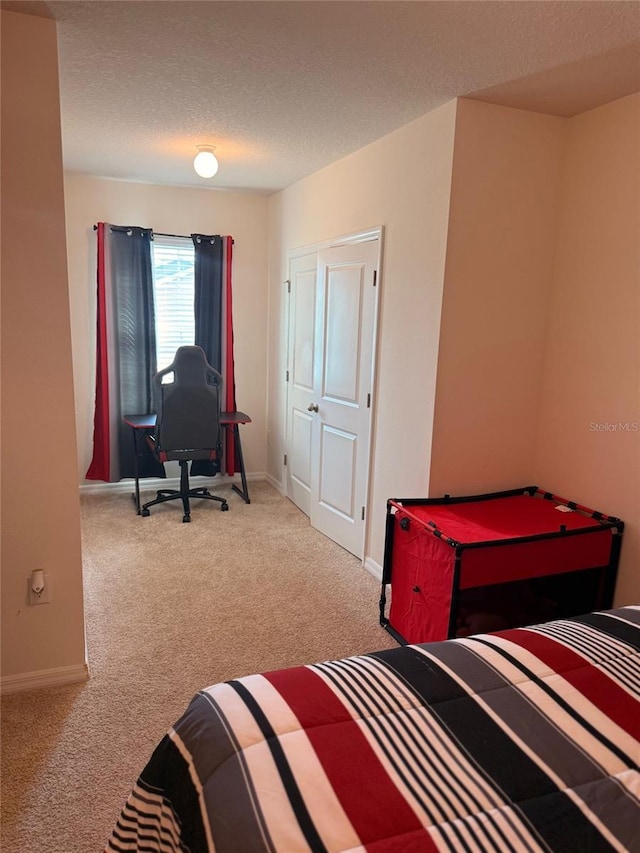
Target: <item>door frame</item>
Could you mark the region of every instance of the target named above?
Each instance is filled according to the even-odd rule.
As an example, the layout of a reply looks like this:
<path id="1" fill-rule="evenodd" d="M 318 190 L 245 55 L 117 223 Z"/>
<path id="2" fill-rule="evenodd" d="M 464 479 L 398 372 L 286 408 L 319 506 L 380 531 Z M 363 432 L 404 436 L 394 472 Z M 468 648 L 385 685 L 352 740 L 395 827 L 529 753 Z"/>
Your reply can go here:
<path id="1" fill-rule="evenodd" d="M 365 476 L 366 507 L 364 525 L 362 564 L 366 562 L 369 536 L 371 511 L 372 455 L 375 444 L 378 404 L 378 389 L 377 385 L 379 352 L 379 339 L 381 327 L 381 289 L 383 277 L 384 249 L 384 226 L 380 225 L 310 244 L 300 246 L 287 250 L 287 276 L 289 276 L 290 264 L 291 260 L 328 249 L 378 239 L 377 273 L 372 336 L 372 353 L 370 369 L 370 386 L 372 390 L 372 403 L 370 412 L 370 426 L 367 451 L 367 465 Z M 289 363 L 290 345 L 291 300 L 286 298 L 285 373 L 282 381 L 285 385 L 283 421 L 284 431 L 284 455 L 289 453 L 289 384 L 286 377 L 291 367 Z M 283 484 L 285 496 L 289 498 L 286 467 L 283 458 L 281 465 L 281 480 Z M 290 282 L 288 277 L 283 284 L 287 287 Z"/>

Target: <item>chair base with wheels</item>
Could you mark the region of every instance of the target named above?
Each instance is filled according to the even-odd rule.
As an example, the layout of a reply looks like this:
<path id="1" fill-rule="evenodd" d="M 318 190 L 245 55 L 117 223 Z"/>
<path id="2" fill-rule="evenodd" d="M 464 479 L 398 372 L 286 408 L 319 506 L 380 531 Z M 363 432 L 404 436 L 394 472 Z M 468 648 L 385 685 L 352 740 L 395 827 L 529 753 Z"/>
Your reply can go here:
<path id="1" fill-rule="evenodd" d="M 188 465 L 188 460 L 179 460 L 181 472 L 180 485 L 180 490 L 166 489 L 157 490 L 157 498 L 141 506 L 141 516 L 146 517 L 150 516 L 149 507 L 174 500 L 182 500 L 183 506 L 183 523 L 191 522 L 190 509 L 190 498 L 211 500 L 219 502 L 221 511 L 228 511 L 229 507 L 226 499 L 212 494 L 204 487 L 189 488 Z"/>

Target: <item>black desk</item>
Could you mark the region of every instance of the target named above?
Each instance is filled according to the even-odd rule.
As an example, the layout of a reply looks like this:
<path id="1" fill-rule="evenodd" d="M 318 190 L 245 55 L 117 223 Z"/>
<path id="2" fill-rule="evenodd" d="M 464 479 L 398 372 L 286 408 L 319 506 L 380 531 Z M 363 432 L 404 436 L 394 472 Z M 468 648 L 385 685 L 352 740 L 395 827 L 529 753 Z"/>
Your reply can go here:
<path id="1" fill-rule="evenodd" d="M 231 488 L 248 504 L 250 503 L 240 436 L 238 426 L 242 424 L 251 423 L 251 416 L 239 411 L 222 412 L 220 421 L 222 426 L 234 435 L 240 469 L 242 488 L 240 488 L 234 483 Z M 156 420 L 156 414 L 144 414 L 140 415 L 125 415 L 122 420 L 131 427 L 134 444 L 135 486 L 135 493 L 133 497 L 138 515 L 141 507 L 140 500 L 138 462 L 138 433 L 151 431 L 155 428 Z"/>

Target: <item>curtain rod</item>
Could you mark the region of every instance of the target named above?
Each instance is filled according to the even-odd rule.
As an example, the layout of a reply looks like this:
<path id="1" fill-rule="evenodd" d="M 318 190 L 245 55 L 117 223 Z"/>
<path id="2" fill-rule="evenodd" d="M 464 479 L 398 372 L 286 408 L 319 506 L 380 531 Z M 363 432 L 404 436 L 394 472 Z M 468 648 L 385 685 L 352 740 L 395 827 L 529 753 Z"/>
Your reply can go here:
<path id="1" fill-rule="evenodd" d="M 191 239 L 191 235 L 187 235 L 173 234 L 162 232 L 153 231 L 153 229 L 150 229 L 154 235 L 171 237 L 187 239 Z M 94 232 L 98 228 L 97 224 L 93 224 L 93 228 Z"/>
<path id="2" fill-rule="evenodd" d="M 191 239 L 191 235 L 187 235 L 173 234 L 162 232 L 153 231 L 153 229 L 150 229 L 154 235 L 171 237 L 185 239 Z M 96 231 L 98 226 L 95 223 L 93 226 L 93 230 Z M 232 244 L 236 243 L 235 242 L 232 237 Z"/>

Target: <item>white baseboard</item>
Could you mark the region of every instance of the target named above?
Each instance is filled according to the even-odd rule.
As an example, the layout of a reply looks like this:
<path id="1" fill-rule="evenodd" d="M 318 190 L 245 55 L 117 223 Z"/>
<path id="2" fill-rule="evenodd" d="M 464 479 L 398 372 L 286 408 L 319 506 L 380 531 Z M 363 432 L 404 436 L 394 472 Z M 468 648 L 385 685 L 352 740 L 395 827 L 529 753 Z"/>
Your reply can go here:
<path id="1" fill-rule="evenodd" d="M 263 476 L 264 480 L 277 490 L 282 496 L 286 496 L 286 495 L 283 483 L 280 481 L 275 479 L 271 474 L 265 473 Z"/>
<path id="2" fill-rule="evenodd" d="M 132 479 L 125 479 L 117 482 L 93 482 L 81 484 L 79 488 L 81 494 L 114 493 L 134 492 L 136 482 Z M 190 477 L 190 484 L 194 486 L 208 485 L 212 487 L 236 484 L 241 485 L 241 477 L 239 473 L 231 476 L 217 474 L 214 478 L 208 477 Z M 154 491 L 161 488 L 179 488 L 180 482 L 179 477 L 170 477 L 166 478 L 144 478 L 140 480 L 140 491 Z M 255 472 L 246 476 L 247 483 L 270 479 L 267 473 Z"/>
<path id="3" fill-rule="evenodd" d="M 85 663 L 80 665 L 54 668 L 46 670 L 28 672 L 9 676 L 5 676 L 0 679 L 0 694 L 5 695 L 11 693 L 84 681 L 89 678 L 89 666 Z"/>
<path id="4" fill-rule="evenodd" d="M 382 567 L 369 557 L 366 557 L 364 563 L 364 568 L 369 572 L 380 582 L 382 581 Z"/>

